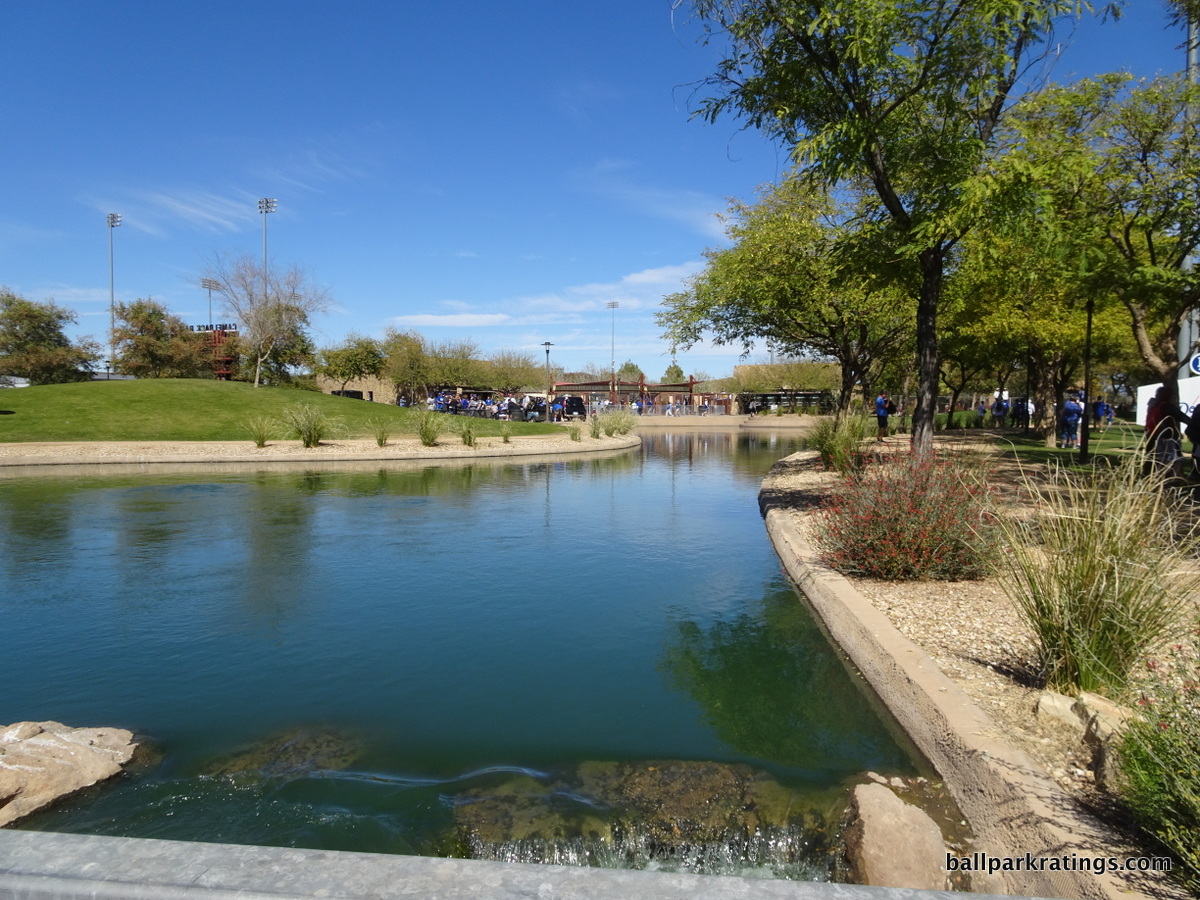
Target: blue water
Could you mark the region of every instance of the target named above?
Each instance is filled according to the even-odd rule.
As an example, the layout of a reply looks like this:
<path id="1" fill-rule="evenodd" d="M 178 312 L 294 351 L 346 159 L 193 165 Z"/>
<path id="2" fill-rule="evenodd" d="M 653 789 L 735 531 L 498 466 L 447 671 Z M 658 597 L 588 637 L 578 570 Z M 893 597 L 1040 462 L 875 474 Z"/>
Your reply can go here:
<path id="1" fill-rule="evenodd" d="M 9 652 L 0 657 L 0 723 L 47 720 L 128 728 L 146 737 L 159 754 L 133 774 L 23 823 L 25 828 L 397 852 L 428 852 L 426 831 L 446 816 L 447 797 L 488 769 L 548 772 L 585 760 L 683 759 L 750 762 L 786 783 L 821 792 L 866 769 L 905 772 L 914 768 L 828 646 L 780 572 L 754 500 L 769 463 L 794 449 L 780 437 L 649 435 L 642 451 L 613 458 L 502 466 L 64 478 L 41 475 L 0 480 L 0 618 Z M 313 726 L 355 736 L 363 749 L 350 770 L 276 781 L 221 779 L 209 774 L 215 761 L 288 729 Z"/>

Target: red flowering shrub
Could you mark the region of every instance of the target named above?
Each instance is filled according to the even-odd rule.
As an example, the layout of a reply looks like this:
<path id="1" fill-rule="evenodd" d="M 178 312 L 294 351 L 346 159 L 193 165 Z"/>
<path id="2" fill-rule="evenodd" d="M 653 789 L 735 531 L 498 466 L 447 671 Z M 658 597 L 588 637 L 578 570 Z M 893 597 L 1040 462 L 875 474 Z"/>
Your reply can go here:
<path id="1" fill-rule="evenodd" d="M 958 457 L 917 458 L 906 456 L 882 460 L 846 478 L 818 514 L 816 539 L 823 561 L 841 573 L 883 580 L 959 580 L 980 578 L 987 573 L 984 547 L 992 518 L 988 510 L 986 486 Z"/>
<path id="2" fill-rule="evenodd" d="M 1175 862 L 1173 874 L 1195 894 L 1200 895 L 1200 713 L 1200 635 L 1194 634 L 1190 644 L 1171 647 L 1165 660 L 1148 659 L 1137 704 L 1139 716 L 1130 723 L 1120 746 L 1121 794 L 1150 842 L 1171 853 Z"/>

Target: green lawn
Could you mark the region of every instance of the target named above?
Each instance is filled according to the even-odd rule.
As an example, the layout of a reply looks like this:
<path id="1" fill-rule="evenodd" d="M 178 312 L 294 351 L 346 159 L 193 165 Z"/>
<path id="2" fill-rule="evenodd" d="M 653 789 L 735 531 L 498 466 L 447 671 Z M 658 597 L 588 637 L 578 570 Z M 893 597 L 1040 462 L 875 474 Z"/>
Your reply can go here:
<path id="1" fill-rule="evenodd" d="M 395 419 L 396 436 L 414 433 L 417 411 L 290 388 L 254 387 L 248 383 L 182 379 L 149 379 L 129 381 L 101 381 L 0 390 L 0 442 L 159 440 L 189 441 L 250 440 L 247 422 L 252 417 L 280 418 L 283 408 L 297 403 L 310 404 L 343 424 L 346 437 L 371 437 L 367 420 L 374 418 Z M 552 433 L 562 430 L 556 425 L 512 423 L 513 435 Z M 473 419 L 480 435 L 498 434 L 501 423 L 487 419 Z"/>

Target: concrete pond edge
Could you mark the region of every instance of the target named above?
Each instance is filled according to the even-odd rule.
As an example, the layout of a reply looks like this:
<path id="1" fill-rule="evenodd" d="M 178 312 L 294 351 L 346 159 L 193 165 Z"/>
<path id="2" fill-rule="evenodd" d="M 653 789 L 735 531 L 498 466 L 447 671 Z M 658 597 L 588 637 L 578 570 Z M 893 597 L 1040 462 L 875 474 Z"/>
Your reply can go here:
<path id="1" fill-rule="evenodd" d="M 941 776 L 975 835 L 975 850 L 996 859 L 1025 860 L 1027 852 L 1036 858 L 1108 858 L 1114 854 L 1107 828 L 1069 797 L 1032 758 L 1005 742 L 1002 731 L 923 650 L 907 638 L 844 577 L 826 566 L 800 531 L 787 504 L 786 492 L 773 489 L 773 477 L 817 454 L 805 451 L 778 461 L 764 480 L 759 497 L 767 531 L 784 568 L 832 641 L 848 658 L 902 729 Z M 973 889 L 998 894 L 1113 900 L 1144 894 L 1175 894 L 1166 883 L 1149 883 L 1145 873 L 1057 871 L 1010 871 L 982 877 L 972 871 Z"/>

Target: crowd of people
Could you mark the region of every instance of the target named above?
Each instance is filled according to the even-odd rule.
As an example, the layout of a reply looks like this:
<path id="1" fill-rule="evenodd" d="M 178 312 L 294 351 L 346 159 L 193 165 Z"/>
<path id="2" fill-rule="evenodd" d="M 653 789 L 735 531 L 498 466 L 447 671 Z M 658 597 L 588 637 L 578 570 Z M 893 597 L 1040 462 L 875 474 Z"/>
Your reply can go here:
<path id="1" fill-rule="evenodd" d="M 459 394 L 452 392 L 438 392 L 427 397 L 425 404 L 428 410 L 453 414 L 514 421 L 529 421 L 545 419 L 545 396 L 526 393 L 519 394 Z M 560 422 L 567 418 L 579 418 L 581 412 L 591 416 L 622 408 L 636 415 L 656 415 L 675 416 L 688 414 L 707 415 L 710 410 L 707 400 L 699 397 L 692 398 L 692 404 L 681 399 L 667 401 L 652 395 L 640 396 L 617 402 L 607 399 L 588 402 L 569 393 L 553 397 L 551 403 L 552 421 Z"/>

